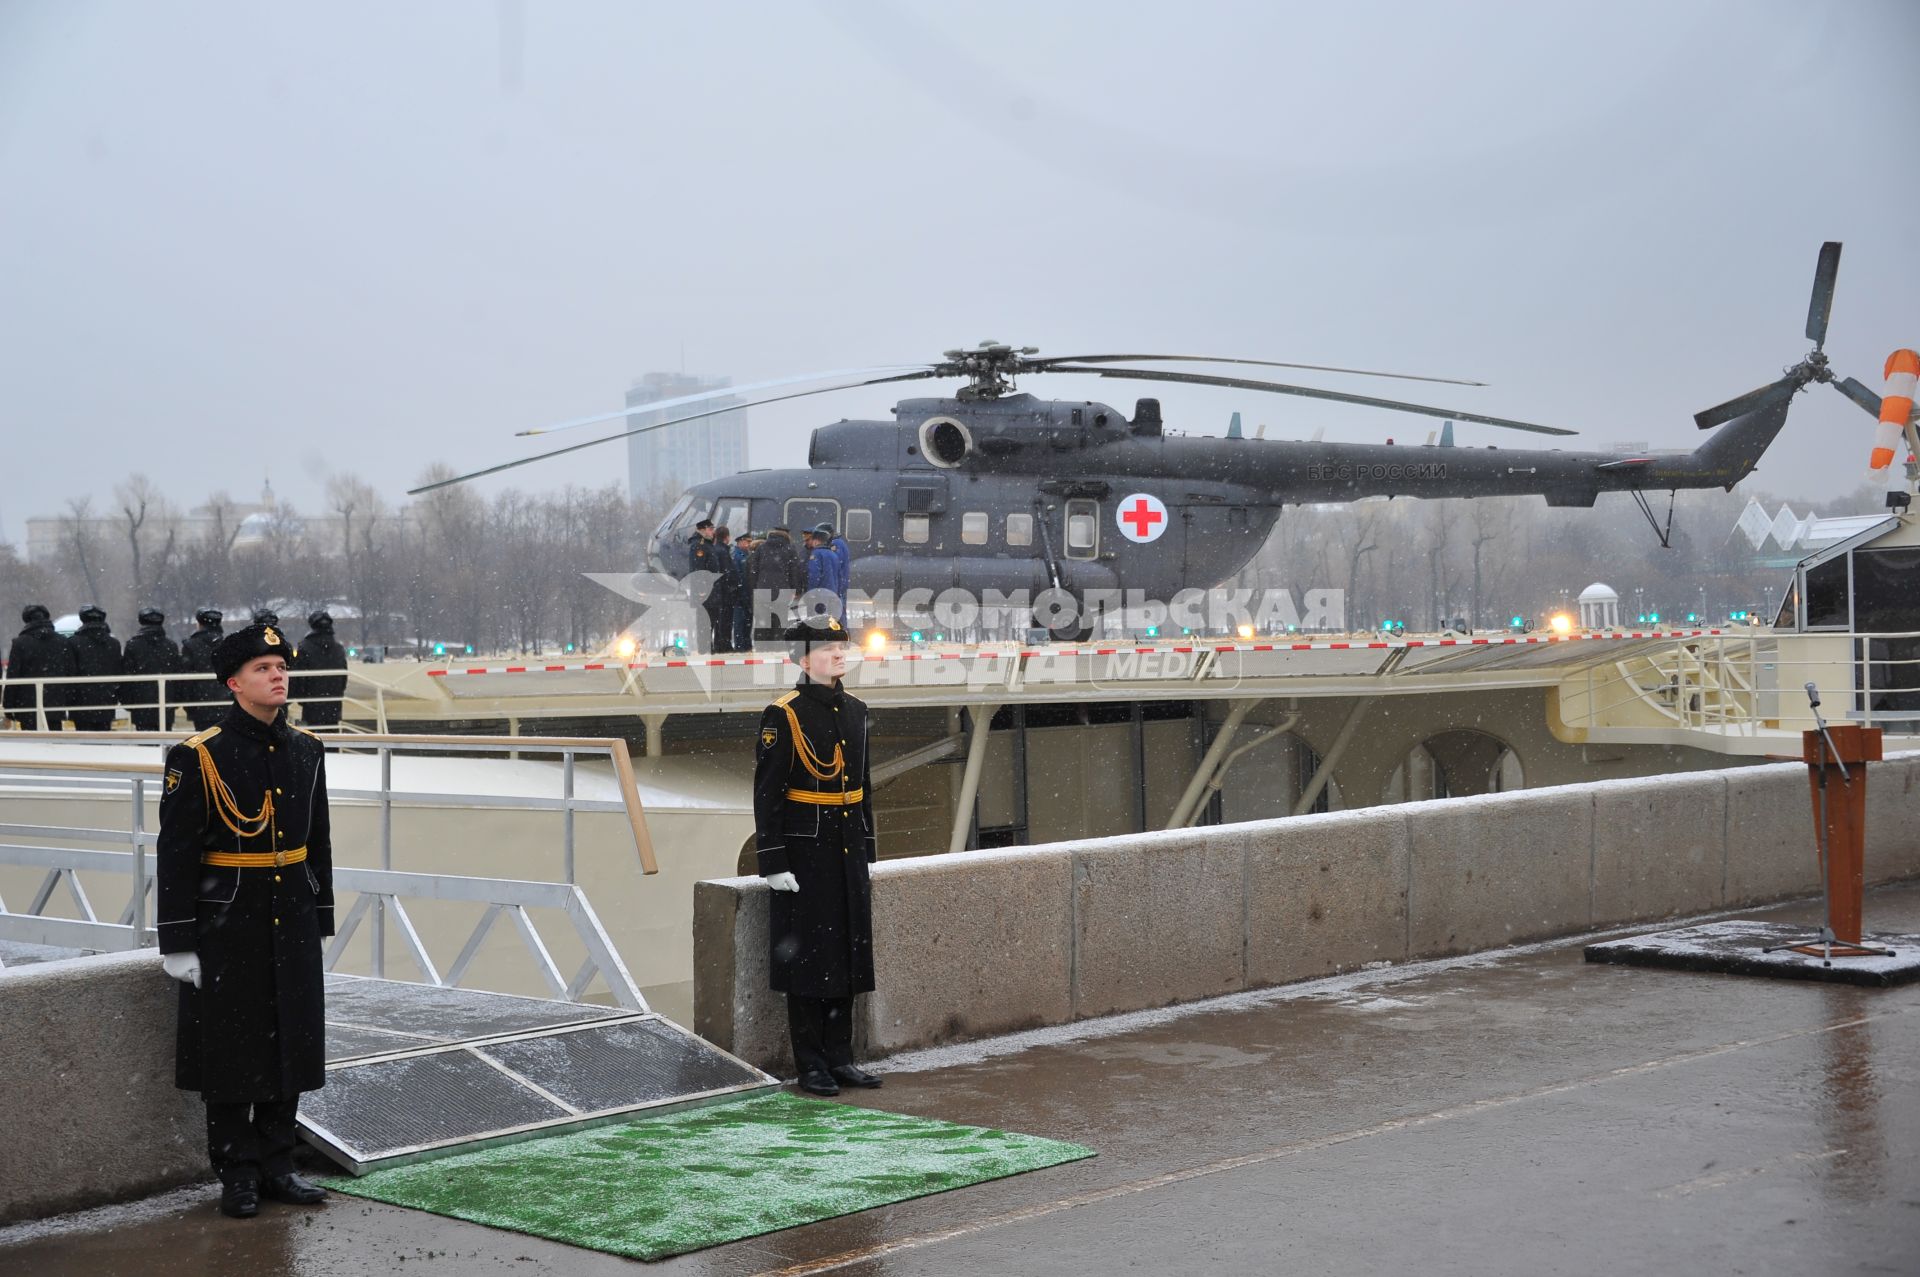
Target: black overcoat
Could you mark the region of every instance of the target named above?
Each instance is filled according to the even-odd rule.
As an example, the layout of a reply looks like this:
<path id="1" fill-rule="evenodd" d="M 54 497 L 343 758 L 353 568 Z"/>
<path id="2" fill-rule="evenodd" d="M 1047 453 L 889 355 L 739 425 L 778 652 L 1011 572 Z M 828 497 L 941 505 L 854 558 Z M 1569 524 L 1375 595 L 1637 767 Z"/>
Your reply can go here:
<path id="1" fill-rule="evenodd" d="M 345 648 L 330 629 L 312 629 L 300 643 L 292 667 L 296 672 L 291 681 L 293 698 L 302 702 L 303 720 L 312 725 L 337 725 L 341 720 L 342 702 L 337 699 L 309 699 L 314 698 L 338 698 L 344 695 L 348 681 L 346 674 L 348 660 Z"/>
<path id="2" fill-rule="evenodd" d="M 106 622 L 94 622 L 82 625 L 69 640 L 75 654 L 76 674 L 82 676 L 118 676 L 124 673 L 123 655 L 120 640 L 113 636 Z M 73 684 L 68 697 L 68 713 L 80 730 L 102 731 L 110 729 L 120 690 L 117 683 Z"/>
<path id="3" fill-rule="evenodd" d="M 230 701 L 230 694 L 221 681 L 213 677 L 212 652 L 225 634 L 220 626 L 208 627 L 204 625 L 182 641 L 181 652 L 184 672 L 205 673 L 211 676 L 205 681 L 193 681 L 175 685 L 181 702 L 212 702 L 208 704 L 194 704 L 186 711 L 196 727 L 201 728 L 220 722 Z"/>
<path id="4" fill-rule="evenodd" d="M 755 804 L 757 861 L 761 876 L 790 871 L 800 884 L 798 893 L 772 892 L 769 917 L 770 986 L 773 990 L 810 997 L 846 997 L 875 988 L 869 867 L 876 857 L 868 751 L 868 711 L 864 703 L 841 689 L 803 678 L 798 686 L 764 710 L 756 747 Z M 797 722 L 807 748 L 803 755 L 793 729 Z M 809 802 L 792 796 L 797 793 L 817 799 Z"/>
<path id="5" fill-rule="evenodd" d="M 169 675 L 185 672 L 178 647 L 161 624 L 143 627 L 126 641 L 123 653 L 123 668 L 128 675 Z M 157 681 L 124 681 L 120 687 L 120 696 L 139 730 L 155 730 L 159 725 L 158 708 L 160 685 Z M 179 682 L 169 682 L 166 687 L 170 721 L 173 709 L 185 695 L 185 685 Z"/>
<path id="6" fill-rule="evenodd" d="M 77 663 L 74 651 L 68 641 L 48 621 L 28 624 L 11 643 L 7 665 L 8 684 L 4 693 L 5 713 L 24 718 L 34 713 L 36 689 L 17 680 L 70 677 L 77 673 Z M 64 716 L 64 706 L 71 686 L 55 685 L 44 688 L 43 702 L 50 726 L 57 729 Z"/>
<path id="7" fill-rule="evenodd" d="M 218 1102 L 284 1100 L 325 1085 L 325 1044 L 321 939 L 333 933 L 332 868 L 323 746 L 318 737 L 287 724 L 284 709 L 272 724 L 263 723 L 235 705 L 220 723 L 167 751 L 156 860 L 158 936 L 162 953 L 197 952 L 202 966 L 202 988 L 183 983 L 179 990 L 176 1084 Z M 209 864 L 210 858 L 238 854 L 262 857 L 267 864 Z M 305 860 L 276 866 L 271 859 L 305 847 Z M 270 819 L 258 819 L 271 793 Z M 219 799 L 222 784 L 232 802 Z"/>

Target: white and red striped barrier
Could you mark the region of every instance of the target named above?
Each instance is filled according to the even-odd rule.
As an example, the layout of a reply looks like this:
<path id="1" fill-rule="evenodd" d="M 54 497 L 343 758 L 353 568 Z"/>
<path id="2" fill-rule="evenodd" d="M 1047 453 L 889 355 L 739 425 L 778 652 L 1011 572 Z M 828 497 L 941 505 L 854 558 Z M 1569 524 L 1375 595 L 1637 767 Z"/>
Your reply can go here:
<path id="1" fill-rule="evenodd" d="M 1649 631 L 1415 639 L 1282 642 L 1252 641 L 1052 648 L 984 648 L 920 652 L 889 652 L 859 657 L 857 663 L 933 661 L 988 661 L 1053 657 L 1104 657 L 1129 655 L 1366 650 L 1551 645 L 1597 640 L 1650 639 L 1677 639 L 1724 636 L 1727 632 L 1718 628 L 1681 631 Z M 668 658 L 564 664 L 455 667 L 426 670 L 428 677 L 585 672 L 782 665 L 791 663 L 785 654 Z"/>

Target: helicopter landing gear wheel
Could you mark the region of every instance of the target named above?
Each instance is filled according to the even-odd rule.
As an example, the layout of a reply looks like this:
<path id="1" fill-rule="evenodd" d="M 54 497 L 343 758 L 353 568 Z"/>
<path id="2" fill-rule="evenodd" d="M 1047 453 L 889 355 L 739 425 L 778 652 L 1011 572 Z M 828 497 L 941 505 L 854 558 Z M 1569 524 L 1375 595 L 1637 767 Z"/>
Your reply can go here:
<path id="1" fill-rule="evenodd" d="M 1059 643 L 1080 643 L 1091 637 L 1098 623 L 1098 613 L 1087 614 L 1085 601 L 1065 589 L 1055 588 L 1043 592 L 1036 601 L 1032 613 L 1033 627 L 1046 631 L 1051 641 Z"/>

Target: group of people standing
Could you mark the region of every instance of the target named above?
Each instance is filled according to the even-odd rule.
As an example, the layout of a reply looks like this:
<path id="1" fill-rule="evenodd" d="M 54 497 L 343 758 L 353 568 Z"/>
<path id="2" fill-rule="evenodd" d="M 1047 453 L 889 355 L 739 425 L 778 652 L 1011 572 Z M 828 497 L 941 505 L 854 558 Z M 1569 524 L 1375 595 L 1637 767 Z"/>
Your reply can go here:
<path id="1" fill-rule="evenodd" d="M 713 573 L 714 583 L 704 598 L 697 599 L 707 618 L 710 642 L 702 642 L 703 649 L 718 653 L 753 651 L 755 638 L 780 640 L 792 616 L 780 614 L 756 636 L 754 599 L 777 600 L 783 595 L 796 599 L 809 593 L 821 603 L 802 612 L 833 615 L 844 627 L 850 576 L 851 550 L 828 522 L 804 532 L 804 552 L 795 548 L 789 528 L 779 525 L 766 532 L 744 531 L 735 538 L 727 527 L 702 518 L 688 541 L 689 573 Z M 828 594 L 835 601 L 829 608 L 824 601 Z"/>
<path id="2" fill-rule="evenodd" d="M 149 606 L 138 613 L 139 631 L 123 643 L 112 633 L 105 610 L 93 604 L 79 610 L 80 628 L 69 637 L 56 631 L 47 606 L 33 603 L 22 610 L 23 630 L 13 639 L 5 669 L 4 714 L 24 729 L 58 730 L 69 719 L 77 731 L 109 731 L 119 707 L 125 707 L 136 731 L 173 730 L 176 707 L 183 707 L 197 731 L 222 719 L 232 699 L 215 676 L 214 651 L 224 636 L 222 611 L 209 608 L 196 613 L 198 629 L 179 644 L 167 633 L 165 613 Z M 296 675 L 295 692 L 306 698 L 302 719 L 310 726 L 337 726 L 346 685 L 347 652 L 334 635 L 331 615 L 318 609 L 307 617 L 310 630 L 289 665 Z M 277 614 L 265 609 L 253 614 L 252 625 L 279 626 Z M 168 680 L 162 697 L 161 675 L 205 674 L 205 680 Z M 33 680 L 79 678 L 118 680 L 35 685 Z M 164 724 L 159 704 L 167 702 Z"/>

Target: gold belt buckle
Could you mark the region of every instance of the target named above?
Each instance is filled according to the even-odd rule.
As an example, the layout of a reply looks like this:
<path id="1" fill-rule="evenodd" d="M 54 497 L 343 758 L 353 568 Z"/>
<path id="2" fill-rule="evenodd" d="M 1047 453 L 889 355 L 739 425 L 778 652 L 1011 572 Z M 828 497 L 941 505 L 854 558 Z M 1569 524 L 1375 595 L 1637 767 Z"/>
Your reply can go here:
<path id="1" fill-rule="evenodd" d="M 276 846 L 274 853 L 274 863 L 276 868 L 281 868 L 285 866 L 284 851 Z"/>

